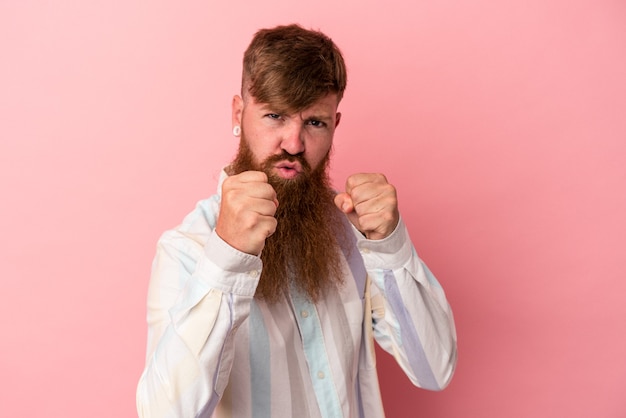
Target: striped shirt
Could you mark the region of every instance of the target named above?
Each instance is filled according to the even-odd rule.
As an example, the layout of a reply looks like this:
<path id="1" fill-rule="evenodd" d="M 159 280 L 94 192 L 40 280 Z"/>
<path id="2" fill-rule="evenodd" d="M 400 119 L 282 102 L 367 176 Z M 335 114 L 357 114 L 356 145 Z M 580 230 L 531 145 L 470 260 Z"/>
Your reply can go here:
<path id="1" fill-rule="evenodd" d="M 314 305 L 294 288 L 283 302 L 269 304 L 253 297 L 263 267 L 260 258 L 237 251 L 222 240 L 214 231 L 219 210 L 221 185 L 226 175 L 222 173 L 217 194 L 199 203 L 177 228 L 163 234 L 158 244 L 149 287 L 147 307 L 148 335 L 146 364 L 137 389 L 137 408 L 140 417 L 278 418 L 282 417 L 377 418 L 384 416 L 376 372 L 374 340 L 394 357 L 412 382 L 421 388 L 442 390 L 451 379 L 456 363 L 456 337 L 452 313 L 440 285 L 416 253 L 402 219 L 391 236 L 379 241 L 367 240 L 355 228 L 349 248 L 343 248 L 344 282 Z"/>

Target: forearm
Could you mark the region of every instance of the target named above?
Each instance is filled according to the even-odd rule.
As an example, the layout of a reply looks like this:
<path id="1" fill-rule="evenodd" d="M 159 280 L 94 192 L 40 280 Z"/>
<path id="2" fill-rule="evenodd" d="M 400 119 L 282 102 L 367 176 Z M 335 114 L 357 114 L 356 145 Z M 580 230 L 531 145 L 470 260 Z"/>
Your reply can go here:
<path id="1" fill-rule="evenodd" d="M 137 406 L 140 417 L 178 416 L 187 417 L 214 407 L 226 386 L 232 363 L 233 340 L 238 325 L 248 317 L 250 305 L 259 275 L 249 272 L 260 271 L 260 259 L 244 256 L 229 247 L 213 233 L 204 247 L 173 232 L 161 240 L 154 263 L 148 298 L 148 319 L 149 333 L 146 366 L 137 390 Z"/>
<path id="2" fill-rule="evenodd" d="M 410 241 L 405 225 L 401 222 L 388 240 L 360 242 L 359 246 L 363 255 L 369 275 L 373 282 L 372 297 L 374 334 L 379 345 L 394 356 L 409 378 L 418 386 L 433 390 L 443 389 L 450 382 L 456 363 L 456 338 L 454 322 L 451 310 L 440 285 L 417 255 Z"/>

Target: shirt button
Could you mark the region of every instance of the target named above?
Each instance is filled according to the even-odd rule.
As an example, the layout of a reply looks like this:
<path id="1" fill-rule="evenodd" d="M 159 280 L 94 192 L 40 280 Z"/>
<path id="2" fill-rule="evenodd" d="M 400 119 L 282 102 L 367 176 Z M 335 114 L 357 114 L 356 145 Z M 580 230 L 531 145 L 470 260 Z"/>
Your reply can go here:
<path id="1" fill-rule="evenodd" d="M 257 270 L 252 270 L 248 272 L 249 275 L 254 278 L 258 277 L 259 273 L 259 271 Z"/>
<path id="2" fill-rule="evenodd" d="M 361 250 L 364 254 L 368 254 L 370 253 L 370 249 L 368 248 L 362 248 L 362 250 Z"/>
<path id="3" fill-rule="evenodd" d="M 307 318 L 309 315 L 308 311 L 304 310 L 302 312 L 301 310 L 301 315 L 303 318 Z"/>
<path id="4" fill-rule="evenodd" d="M 320 379 L 324 379 L 325 377 L 325 376 L 324 372 L 320 371 L 317 373 L 317 377 Z"/>

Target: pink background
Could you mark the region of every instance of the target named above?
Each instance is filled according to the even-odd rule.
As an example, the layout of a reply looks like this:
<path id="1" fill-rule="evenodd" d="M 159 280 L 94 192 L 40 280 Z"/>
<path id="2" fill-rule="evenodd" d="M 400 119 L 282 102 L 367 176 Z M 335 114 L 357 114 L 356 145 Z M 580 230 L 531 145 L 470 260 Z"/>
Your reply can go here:
<path id="1" fill-rule="evenodd" d="M 144 362 L 146 289 L 156 241 L 162 231 L 177 224 L 199 199 L 214 193 L 217 172 L 233 155 L 237 143 L 230 133 L 230 99 L 239 89 L 240 57 L 256 28 L 294 22 L 327 31 L 343 49 L 350 69 L 342 122 L 337 132 L 333 176 L 338 188 L 353 171 L 381 171 L 399 188 L 402 210 L 418 250 L 445 287 L 457 318 L 460 358 L 456 376 L 447 391 L 435 393 L 414 389 L 386 355 L 378 357 L 386 408 L 389 417 L 626 417 L 626 302 L 626 4 L 622 0 L 428 1 L 325 0 L 303 3 L 288 1 L 146 1 L 0 1 L 0 297 L 0 417 L 135 417 L 134 392 Z"/>

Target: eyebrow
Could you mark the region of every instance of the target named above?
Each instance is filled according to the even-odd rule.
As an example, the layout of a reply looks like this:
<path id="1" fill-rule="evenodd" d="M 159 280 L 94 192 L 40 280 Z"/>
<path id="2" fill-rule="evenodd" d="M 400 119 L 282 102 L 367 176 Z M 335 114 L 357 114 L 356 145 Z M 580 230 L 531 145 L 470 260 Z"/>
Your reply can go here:
<path id="1" fill-rule="evenodd" d="M 268 112 L 280 114 L 289 116 L 298 115 L 302 116 L 302 114 L 310 110 L 305 109 L 301 111 L 297 111 L 293 112 L 288 111 L 279 109 L 277 107 L 267 103 L 263 103 L 259 108 L 261 112 Z M 322 111 L 320 114 L 316 112 L 309 115 L 305 118 L 303 116 L 302 120 L 308 121 L 313 120 L 317 120 L 325 122 L 329 122 L 332 121 L 332 114 L 328 114 Z"/>
<path id="2" fill-rule="evenodd" d="M 317 120 L 327 122 L 332 121 L 332 114 L 328 114 L 325 112 L 321 112 L 323 113 L 313 113 L 305 118 L 302 119 L 305 120 Z M 299 113 L 301 116 L 304 111 Z"/>

